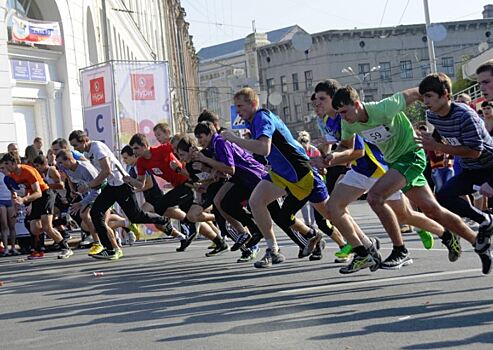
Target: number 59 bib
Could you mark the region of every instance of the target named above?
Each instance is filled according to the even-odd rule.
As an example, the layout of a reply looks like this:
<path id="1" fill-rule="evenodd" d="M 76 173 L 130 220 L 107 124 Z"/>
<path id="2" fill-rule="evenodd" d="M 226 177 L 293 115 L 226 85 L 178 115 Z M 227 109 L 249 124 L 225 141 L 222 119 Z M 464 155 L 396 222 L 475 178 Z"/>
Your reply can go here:
<path id="1" fill-rule="evenodd" d="M 362 131 L 361 132 L 363 138 L 369 141 L 377 144 L 389 140 L 392 136 L 392 134 L 382 125 L 377 127 Z"/>

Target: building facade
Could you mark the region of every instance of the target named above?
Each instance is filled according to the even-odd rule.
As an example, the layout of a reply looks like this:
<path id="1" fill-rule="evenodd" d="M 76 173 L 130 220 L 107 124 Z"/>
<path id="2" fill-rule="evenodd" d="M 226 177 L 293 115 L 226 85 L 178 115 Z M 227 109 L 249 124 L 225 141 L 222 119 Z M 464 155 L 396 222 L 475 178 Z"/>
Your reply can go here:
<path id="1" fill-rule="evenodd" d="M 197 61 L 191 38 L 188 34 L 188 25 L 184 19 L 185 13 L 177 0 L 0 0 L 0 73 L 2 78 L 0 82 L 0 111 L 2 115 L 0 131 L 0 151 L 5 150 L 8 143 L 17 142 L 21 150 L 32 141 L 35 136 L 41 136 L 46 142 L 58 137 L 66 137 L 71 130 L 83 128 L 79 74 L 79 69 L 110 60 L 168 61 L 170 69 L 170 84 L 174 111 L 185 117 L 175 121 L 176 131 L 185 131 L 188 126 L 182 121 L 198 110 L 198 93 L 186 89 L 186 84 L 197 84 Z M 12 40 L 12 16 L 17 16 L 31 20 L 50 21 L 60 24 L 62 36 L 61 45 L 48 45 L 19 43 Z M 22 65 L 26 65 L 30 73 L 22 77 Z"/>
<path id="2" fill-rule="evenodd" d="M 260 47 L 274 43 L 290 40 L 294 34 L 303 30 L 298 26 L 292 26 L 265 33 L 254 32 L 245 38 L 201 49 L 198 53 L 200 63 L 199 68 L 200 104 L 202 109 L 206 108 L 218 114 L 224 126 L 230 126 L 230 109 L 234 92 L 245 86 L 250 86 L 260 89 L 260 77 L 258 57 L 257 53 Z M 262 94 L 261 98 L 265 104 L 266 95 Z"/>
<path id="3" fill-rule="evenodd" d="M 276 106 L 268 103 L 267 107 L 278 113 L 285 121 L 292 132 L 307 130 L 314 134 L 318 133 L 313 114 L 310 98 L 318 81 L 330 78 L 337 79 L 343 84 L 350 84 L 359 90 L 361 97 L 367 101 L 378 100 L 389 96 L 398 91 L 417 86 L 430 71 L 425 24 L 382 28 L 346 30 L 333 30 L 312 34 L 312 46 L 305 52 L 299 52 L 293 46 L 290 40 L 264 46 L 259 49 L 260 90 L 270 93 L 277 92 L 282 95 L 282 103 Z M 462 65 L 492 43 L 493 17 L 476 20 L 442 23 L 446 30 L 444 39 L 434 43 L 437 71 L 444 72 L 454 80 Z M 485 10 L 484 15 L 490 13 Z"/>

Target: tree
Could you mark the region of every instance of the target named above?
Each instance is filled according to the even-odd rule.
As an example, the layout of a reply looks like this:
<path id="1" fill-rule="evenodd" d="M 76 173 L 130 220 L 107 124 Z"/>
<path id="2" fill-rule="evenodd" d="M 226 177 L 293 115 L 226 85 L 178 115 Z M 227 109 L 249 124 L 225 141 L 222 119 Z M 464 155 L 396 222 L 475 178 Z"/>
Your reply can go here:
<path id="1" fill-rule="evenodd" d="M 406 107 L 405 113 L 413 125 L 416 125 L 425 122 L 426 118 L 426 107 L 422 102 L 418 101 Z"/>
<path id="2" fill-rule="evenodd" d="M 456 72 L 456 78 L 452 85 L 452 92 L 455 94 L 472 86 L 476 84 L 476 82 L 464 78 L 462 68 L 464 63 L 468 61 L 471 57 L 472 56 L 464 56 L 462 62 Z"/>

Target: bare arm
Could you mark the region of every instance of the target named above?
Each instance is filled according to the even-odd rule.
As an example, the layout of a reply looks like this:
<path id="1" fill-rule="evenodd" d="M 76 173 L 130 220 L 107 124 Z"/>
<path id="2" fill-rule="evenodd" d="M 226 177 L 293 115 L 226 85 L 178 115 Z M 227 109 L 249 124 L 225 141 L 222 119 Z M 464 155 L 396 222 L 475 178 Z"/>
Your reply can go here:
<path id="1" fill-rule="evenodd" d="M 418 88 L 410 88 L 412 89 L 408 89 L 401 92 L 405 99 L 406 103 L 407 107 L 416 101 L 421 100 L 421 96 Z"/>
<path id="2" fill-rule="evenodd" d="M 49 189 L 64 189 L 64 187 L 65 187 L 60 174 L 56 168 L 52 166 L 48 169 L 48 173 L 49 177 L 53 180 L 54 183 L 47 185 L 51 188 Z"/>
<path id="3" fill-rule="evenodd" d="M 101 168 L 101 170 L 96 178 L 91 181 L 88 185 L 91 188 L 95 188 L 99 187 L 110 174 L 111 172 L 110 165 L 110 161 L 108 157 L 105 157 L 99 160 L 99 161 Z"/>

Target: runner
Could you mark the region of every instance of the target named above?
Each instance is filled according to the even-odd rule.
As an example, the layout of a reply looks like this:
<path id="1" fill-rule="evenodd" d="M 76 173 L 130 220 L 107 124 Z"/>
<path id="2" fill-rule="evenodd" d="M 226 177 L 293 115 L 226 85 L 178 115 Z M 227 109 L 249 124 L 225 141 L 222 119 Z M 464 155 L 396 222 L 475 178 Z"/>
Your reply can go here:
<path id="1" fill-rule="evenodd" d="M 29 258 L 35 259 L 44 257 L 44 253 L 41 249 L 40 242 L 40 236 L 44 231 L 55 243 L 55 247 L 63 249 L 57 258 L 64 259 L 74 255 L 67 242 L 56 229 L 52 225 L 55 196 L 36 169 L 28 165 L 22 164 L 17 164 L 14 156 L 10 154 L 5 154 L 0 161 L 11 178 L 19 185 L 24 185 L 26 189 L 26 195 L 20 196 L 12 192 L 14 202 L 19 205 L 31 205 L 31 210 L 28 219 L 30 222 L 30 231 L 34 237 L 34 249 Z"/>
<path id="2" fill-rule="evenodd" d="M 400 230 L 396 215 L 386 201 L 391 194 L 399 190 L 403 191 L 415 205 L 419 207 L 428 218 L 422 218 L 422 223 L 416 222 L 414 226 L 425 227 L 432 224 L 432 218 L 445 227 L 445 231 L 438 235 L 449 251 L 449 261 L 456 261 L 461 253 L 459 240 L 452 232 L 456 233 L 471 243 L 475 243 L 476 235 L 459 217 L 439 205 L 429 187 L 423 173 L 426 163 L 424 151 L 418 147 L 414 140 L 414 129 L 403 111 L 406 106 L 421 98 L 417 88 L 405 90 L 379 102 L 361 102 L 355 89 L 350 86 L 337 90 L 332 102 L 333 106 L 343 118 L 342 127 L 342 140 L 351 140 L 356 133 L 369 141 L 375 142 L 383 154 L 390 169 L 375 183 L 368 193 L 368 202 L 377 215 L 390 236 L 397 236 Z M 491 258 L 489 250 L 480 255 L 483 266 L 483 273 L 489 273 L 491 269 Z M 402 247 L 394 247 L 392 254 L 398 256 L 406 254 Z"/>
<path id="3" fill-rule="evenodd" d="M 115 250 L 111 243 L 109 235 L 112 233 L 105 221 L 105 216 L 108 209 L 117 202 L 131 223 L 148 223 L 165 225 L 170 225 L 169 219 L 163 217 L 159 215 L 142 211 L 136 199 L 135 194 L 130 186 L 123 181 L 124 176 L 128 176 L 120 162 L 105 144 L 99 141 L 94 141 L 90 140 L 86 133 L 80 130 L 74 130 L 69 137 L 69 141 L 74 148 L 80 152 L 84 152 L 84 156 L 91 161 L 94 166 L 99 172 L 98 176 L 87 184 L 83 184 L 78 187 L 79 192 L 84 193 L 92 189 L 99 189 L 106 181 L 106 185 L 102 188 L 101 192 L 93 203 L 90 213 L 94 226 L 104 248 L 106 248 L 94 256 L 98 258 L 109 259 L 114 259 L 113 255 L 117 255 L 117 260 L 121 255 L 123 250 Z"/>

